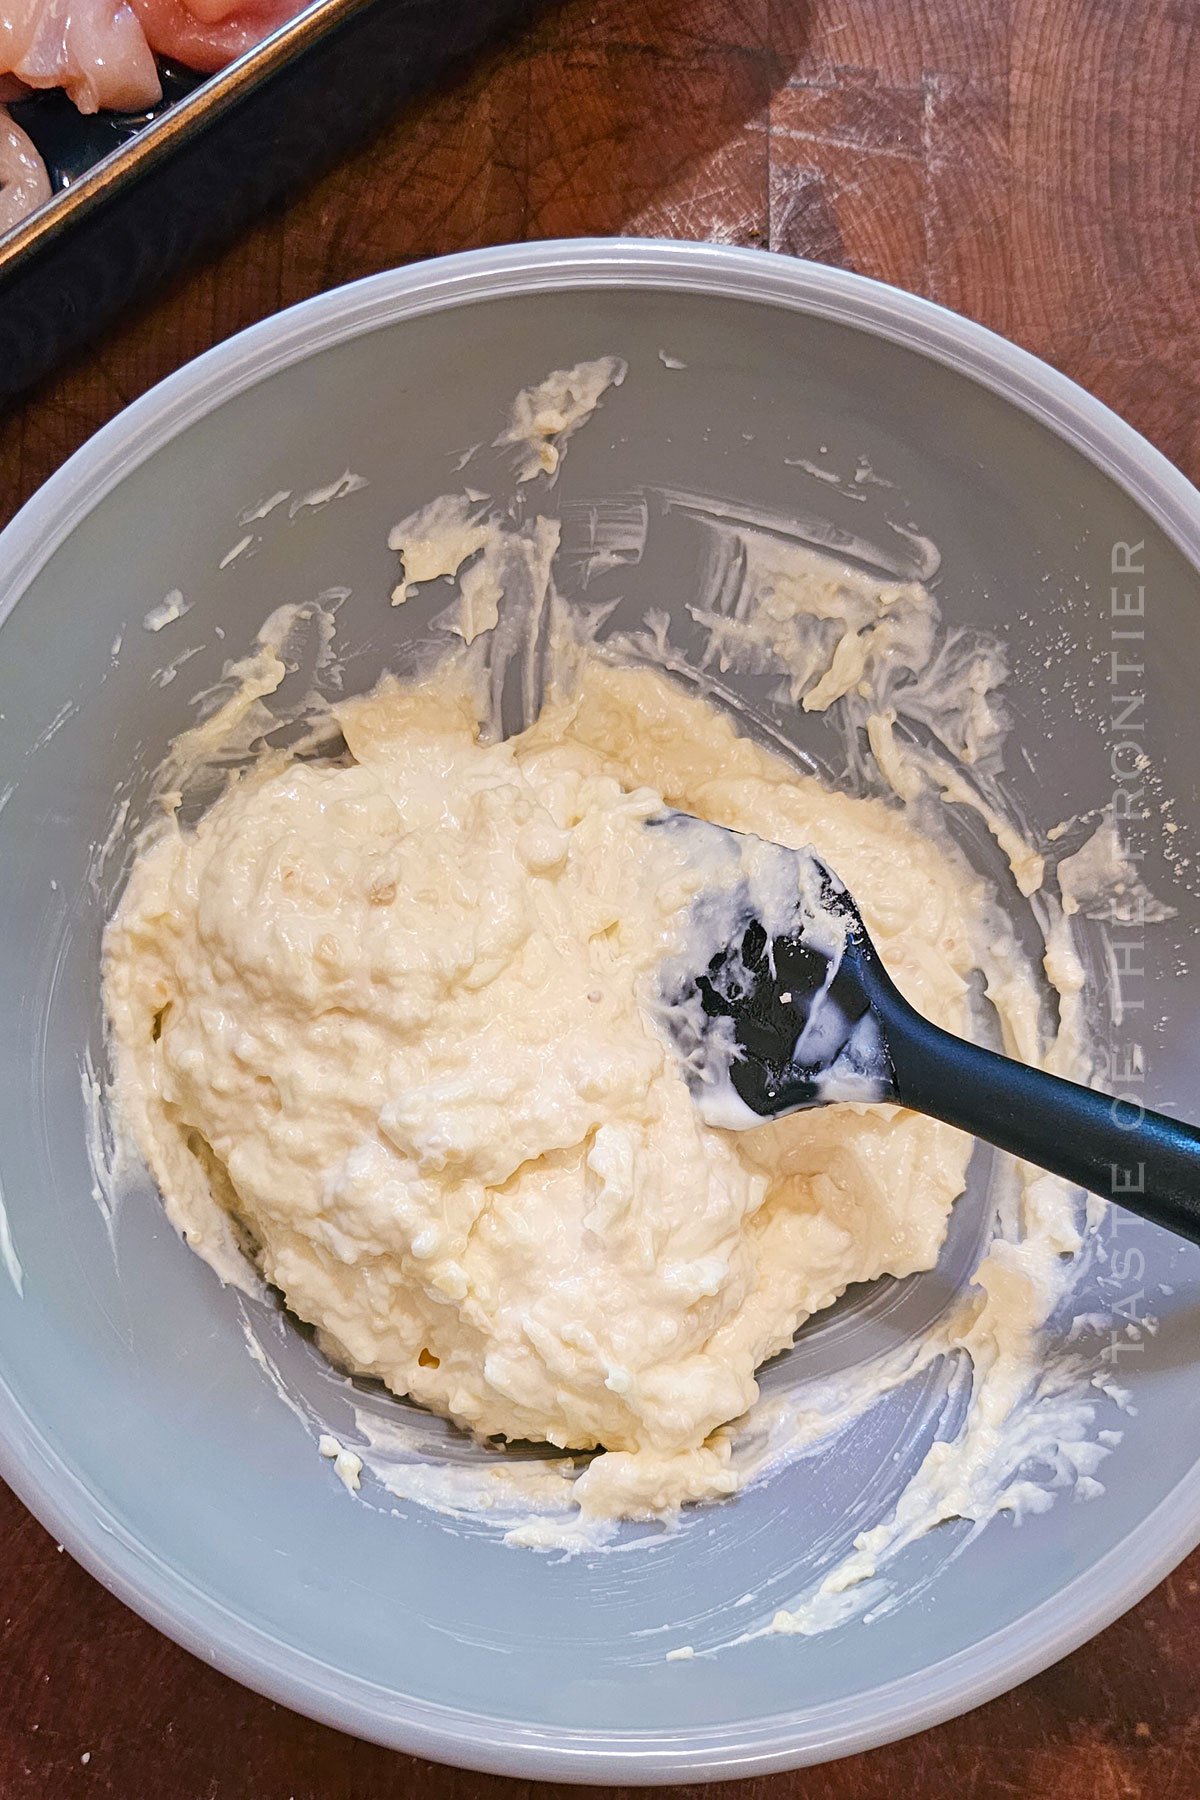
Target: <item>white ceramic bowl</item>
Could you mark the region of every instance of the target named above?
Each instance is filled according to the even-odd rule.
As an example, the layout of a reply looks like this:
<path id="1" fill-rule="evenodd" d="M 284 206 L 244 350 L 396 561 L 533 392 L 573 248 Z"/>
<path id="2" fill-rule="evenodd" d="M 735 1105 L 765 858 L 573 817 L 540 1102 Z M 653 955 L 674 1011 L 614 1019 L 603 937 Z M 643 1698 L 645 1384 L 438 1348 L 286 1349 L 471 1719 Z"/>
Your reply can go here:
<path id="1" fill-rule="evenodd" d="M 419 608 L 390 611 L 387 527 L 415 503 L 453 484 L 454 453 L 485 435 L 519 386 L 582 357 L 617 352 L 631 376 L 572 447 L 559 493 L 565 502 L 658 481 L 782 510 L 822 499 L 796 457 L 849 468 L 862 457 L 901 480 L 905 517 L 941 543 L 944 615 L 998 632 L 1010 648 L 1014 795 L 1042 828 L 1110 798 L 1113 546 L 1136 543 L 1146 597 L 1144 746 L 1156 778 L 1179 799 L 1185 841 L 1200 776 L 1193 687 L 1200 654 L 1200 497 L 1143 440 L 1067 380 L 984 330 L 916 299 L 840 272 L 733 249 L 620 241 L 536 245 L 475 253 L 382 275 L 308 302 L 223 344 L 137 402 L 66 464 L 0 537 L 0 993 L 4 1019 L 0 1168 L 7 1223 L 0 1274 L 0 1468 L 27 1504 L 91 1571 L 166 1633 L 262 1692 L 349 1731 L 434 1758 L 515 1774 L 612 1783 L 678 1781 L 779 1769 L 878 1744 L 958 1713 L 1038 1671 L 1141 1597 L 1200 1537 L 1200 1257 L 1140 1224 L 1112 1220 L 1080 1300 L 1110 1328 L 1133 1411 L 1100 1403 L 1123 1440 L 1105 1464 L 1103 1497 L 968 1536 L 951 1524 L 905 1553 L 894 1609 L 815 1639 L 769 1638 L 686 1663 L 663 1660 L 674 1643 L 702 1650 L 772 1612 L 895 1496 L 892 1444 L 914 1455 L 922 1403 L 905 1390 L 833 1447 L 720 1508 L 698 1510 L 652 1548 L 558 1561 L 502 1545 L 494 1531 L 393 1502 L 369 1483 L 351 1501 L 244 1346 L 246 1324 L 271 1346 L 285 1384 L 341 1435 L 352 1435 L 348 1391 L 281 1316 L 247 1307 L 177 1241 L 147 1188 L 108 1220 L 94 1198 L 81 1062 L 102 1056 L 97 954 L 121 859 L 96 865 L 118 790 L 130 798 L 129 832 L 147 803 L 149 773 L 201 689 L 274 604 L 338 585 L 354 590 L 339 616 L 350 686 L 365 687 L 424 627 Z M 1115 1047 L 1146 1046 L 1148 1101 L 1195 1110 L 1200 983 L 1187 962 L 1200 910 L 1147 835 L 1148 877 L 1180 910 L 1153 938 Z M 980 1231 L 979 1196 L 966 1198 L 938 1272 L 856 1295 L 813 1325 L 766 1379 L 842 1366 L 931 1317 L 967 1274 Z M 345 500 L 263 530 L 254 551 L 221 568 L 247 504 L 284 487 L 299 495 L 351 468 L 371 484 Z M 200 649 L 165 687 L 166 640 L 140 629 L 141 615 L 176 587 L 191 605 L 168 650 Z M 889 490 L 867 487 L 865 504 L 827 492 L 821 505 L 859 532 L 886 520 Z M 820 758 L 824 726 L 807 720 L 799 741 Z M 658 598 L 676 608 L 688 599 L 683 572 Z"/>

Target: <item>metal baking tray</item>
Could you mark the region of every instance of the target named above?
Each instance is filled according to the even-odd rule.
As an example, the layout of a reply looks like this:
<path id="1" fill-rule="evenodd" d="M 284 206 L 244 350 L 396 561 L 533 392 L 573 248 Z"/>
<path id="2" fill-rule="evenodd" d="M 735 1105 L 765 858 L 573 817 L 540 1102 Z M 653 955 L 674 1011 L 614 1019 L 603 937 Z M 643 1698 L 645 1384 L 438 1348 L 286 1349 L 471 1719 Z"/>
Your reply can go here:
<path id="1" fill-rule="evenodd" d="M 56 191 L 49 200 L 0 240 L 0 403 L 27 387 L 107 322 L 139 292 L 235 233 L 251 217 L 330 163 L 492 35 L 540 11 L 540 0 L 318 0 L 218 74 L 201 76 L 163 65 L 164 100 L 147 114 L 82 116 L 62 93 L 43 93 L 11 105 L 11 112 L 44 156 Z"/>

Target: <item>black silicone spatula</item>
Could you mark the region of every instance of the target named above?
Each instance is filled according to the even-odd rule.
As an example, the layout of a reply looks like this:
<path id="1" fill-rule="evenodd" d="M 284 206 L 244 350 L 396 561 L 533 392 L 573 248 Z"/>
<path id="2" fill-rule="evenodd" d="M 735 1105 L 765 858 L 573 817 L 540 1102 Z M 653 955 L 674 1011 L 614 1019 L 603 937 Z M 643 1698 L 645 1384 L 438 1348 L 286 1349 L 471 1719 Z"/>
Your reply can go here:
<path id="1" fill-rule="evenodd" d="M 894 1102 L 946 1121 L 1200 1244 L 1200 1130 L 965 1042 L 930 1022 L 902 997 L 885 970 L 852 897 L 832 870 L 811 850 L 792 850 L 669 812 L 650 822 L 656 828 L 685 834 L 715 876 L 694 907 L 690 943 L 662 970 L 661 1017 L 685 1067 L 699 1110 L 711 1124 L 740 1130 L 799 1109 L 845 1100 Z"/>

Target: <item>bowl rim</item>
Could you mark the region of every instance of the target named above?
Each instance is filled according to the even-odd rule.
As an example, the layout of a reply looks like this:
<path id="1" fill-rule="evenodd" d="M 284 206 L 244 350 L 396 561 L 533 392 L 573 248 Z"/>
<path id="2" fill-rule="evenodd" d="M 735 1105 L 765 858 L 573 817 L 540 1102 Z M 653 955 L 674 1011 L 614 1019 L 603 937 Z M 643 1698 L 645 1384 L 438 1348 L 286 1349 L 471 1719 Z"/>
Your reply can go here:
<path id="1" fill-rule="evenodd" d="M 164 1634 L 248 1687 L 324 1723 L 395 1749 L 468 1768 L 523 1778 L 628 1785 L 734 1778 L 800 1767 L 895 1741 L 989 1701 L 1065 1656 L 1141 1599 L 1200 1541 L 1200 1459 L 1128 1538 L 1038 1607 L 959 1653 L 852 1698 L 733 1724 L 683 1731 L 590 1731 L 534 1726 L 404 1696 L 279 1642 L 155 1559 L 110 1517 L 24 1412 L 0 1371 L 0 1474 L 47 1530 L 96 1578 Z M 337 344 L 402 319 L 513 295 L 587 288 L 665 289 L 753 301 L 821 316 L 905 346 L 988 387 L 1071 445 L 1122 487 L 1200 572 L 1200 492 L 1141 435 L 1069 378 L 988 329 L 925 299 L 850 272 L 758 250 L 671 240 L 583 238 L 473 250 L 376 274 L 306 300 L 235 335 L 163 380 L 98 431 L 30 499 L 0 535 L 0 625 L 39 570 L 84 516 L 129 473 L 194 421 L 275 372 Z"/>

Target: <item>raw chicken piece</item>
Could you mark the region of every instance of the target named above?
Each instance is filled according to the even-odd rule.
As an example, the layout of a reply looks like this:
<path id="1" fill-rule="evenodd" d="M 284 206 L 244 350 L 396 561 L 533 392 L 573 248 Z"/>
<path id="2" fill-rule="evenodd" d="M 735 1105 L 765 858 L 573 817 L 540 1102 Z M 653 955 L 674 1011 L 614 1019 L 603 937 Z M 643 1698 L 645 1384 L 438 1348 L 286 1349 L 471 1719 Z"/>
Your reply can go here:
<path id="1" fill-rule="evenodd" d="M 26 134 L 11 119 L 1 103 L 24 96 L 30 89 L 63 87 L 81 112 L 143 110 L 162 98 L 155 54 L 203 73 L 218 70 L 302 10 L 306 0 L 0 0 L 0 232 L 6 231 L 52 193 L 43 162 Z"/>
<path id="2" fill-rule="evenodd" d="M 104 108 L 119 111 L 141 111 L 162 96 L 155 62 L 136 14 L 126 0 L 0 0 L 0 75 L 10 73 L 32 88 L 64 87 L 80 111 L 89 114 Z"/>
<path id="3" fill-rule="evenodd" d="M 4 107 L 0 105 L 0 237 L 51 196 L 51 185 L 43 162 L 29 138 L 11 118 Z"/>
<path id="4" fill-rule="evenodd" d="M 301 11 L 307 0 L 131 0 L 150 44 L 158 54 L 195 70 L 210 72 L 219 69 L 258 42 L 278 26 Z"/>
<path id="5" fill-rule="evenodd" d="M 225 21 L 233 14 L 250 10 L 261 10 L 261 6 L 256 6 L 255 0 L 183 0 L 186 9 L 198 20 L 205 24 L 215 24 Z M 299 10 L 300 0 L 292 10 Z"/>

